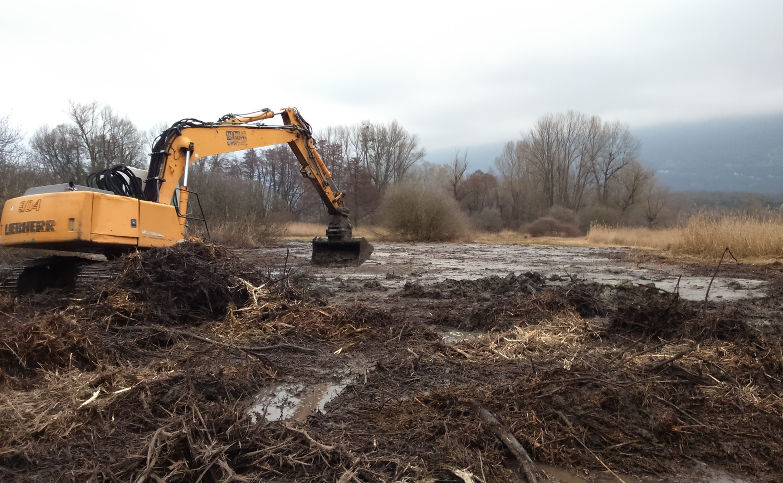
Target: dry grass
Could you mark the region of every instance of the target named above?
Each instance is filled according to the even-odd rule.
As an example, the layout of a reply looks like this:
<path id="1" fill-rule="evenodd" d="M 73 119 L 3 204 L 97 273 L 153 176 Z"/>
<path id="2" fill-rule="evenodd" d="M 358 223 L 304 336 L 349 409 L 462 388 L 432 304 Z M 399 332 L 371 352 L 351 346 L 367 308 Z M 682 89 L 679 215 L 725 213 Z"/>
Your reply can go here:
<path id="1" fill-rule="evenodd" d="M 647 248 L 668 250 L 682 242 L 682 229 L 678 228 L 658 229 L 653 229 L 642 227 L 612 227 L 601 224 L 592 224 L 586 238 L 590 245 L 625 246 L 629 246 L 639 248 Z"/>
<path id="2" fill-rule="evenodd" d="M 702 258 L 715 259 L 728 246 L 734 255 L 746 262 L 763 262 L 783 257 L 783 217 L 775 210 L 752 215 L 746 214 L 727 214 L 702 212 L 691 217 L 683 227 L 677 228 L 659 229 L 620 227 L 613 227 L 597 224 L 592 225 L 586 239 L 589 245 L 605 245 L 668 250 L 677 255 L 688 255 Z"/>
<path id="3" fill-rule="evenodd" d="M 778 211 L 769 211 L 755 215 L 700 213 L 690 218 L 682 230 L 681 241 L 673 247 L 675 252 L 707 257 L 715 257 L 728 246 L 736 257 L 747 258 L 783 258 L 783 216 Z"/>

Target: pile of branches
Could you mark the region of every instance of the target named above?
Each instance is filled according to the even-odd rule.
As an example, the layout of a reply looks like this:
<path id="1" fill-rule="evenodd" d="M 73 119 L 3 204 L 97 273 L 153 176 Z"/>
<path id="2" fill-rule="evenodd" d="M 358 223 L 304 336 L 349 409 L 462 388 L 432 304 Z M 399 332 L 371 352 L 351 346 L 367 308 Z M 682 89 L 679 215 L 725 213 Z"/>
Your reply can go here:
<path id="1" fill-rule="evenodd" d="M 149 249 L 145 251 L 132 253 L 120 259 L 118 273 L 114 279 L 104 286 L 104 297 L 113 306 L 129 309 L 130 316 L 144 322 L 153 321 L 168 324 L 194 324 L 224 316 L 229 306 L 245 304 L 249 295 L 245 286 L 238 275 L 248 270 L 223 246 L 198 242 L 185 242 L 175 246 Z"/>

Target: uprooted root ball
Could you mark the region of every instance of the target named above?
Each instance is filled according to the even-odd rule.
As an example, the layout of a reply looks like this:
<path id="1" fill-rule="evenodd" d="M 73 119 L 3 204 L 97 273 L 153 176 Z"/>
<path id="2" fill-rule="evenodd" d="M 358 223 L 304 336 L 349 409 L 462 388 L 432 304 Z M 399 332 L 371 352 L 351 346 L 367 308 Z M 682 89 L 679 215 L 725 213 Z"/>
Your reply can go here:
<path id="1" fill-rule="evenodd" d="M 238 262 L 224 247 L 198 242 L 186 242 L 171 247 L 157 248 L 130 254 L 122 260 L 123 265 L 117 278 L 108 284 L 107 291 L 114 303 L 122 304 L 123 299 L 136 303 L 131 308 L 135 317 L 169 324 L 182 323 L 193 323 L 224 316 L 230 303 L 241 304 L 247 299 L 247 293 L 236 276 Z"/>

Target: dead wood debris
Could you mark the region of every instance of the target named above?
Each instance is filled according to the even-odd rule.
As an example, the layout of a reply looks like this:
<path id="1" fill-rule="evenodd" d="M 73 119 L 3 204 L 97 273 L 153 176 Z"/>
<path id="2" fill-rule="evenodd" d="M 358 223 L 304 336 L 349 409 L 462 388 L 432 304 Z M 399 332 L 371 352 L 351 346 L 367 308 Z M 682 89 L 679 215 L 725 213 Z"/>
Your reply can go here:
<path id="1" fill-rule="evenodd" d="M 130 481 L 235 480 L 336 481 L 514 481 L 521 475 L 509 462 L 511 454 L 491 424 L 477 416 L 476 406 L 491 414 L 534 462 L 623 475 L 658 475 L 674 478 L 672 468 L 688 468 L 694 459 L 752 478 L 773 480 L 783 476 L 783 355 L 779 317 L 773 325 L 749 324 L 742 302 L 730 307 L 689 302 L 647 286 L 609 287 L 578 282 L 550 285 L 536 276 L 501 277 L 400 292 L 405 307 L 437 290 L 446 304 L 428 320 L 413 319 L 406 310 L 390 310 L 357 305 L 325 306 L 303 297 L 298 287 L 247 275 L 218 247 L 186 246 L 180 250 L 126 258 L 123 275 L 95 293 L 50 308 L 24 299 L 2 301 L 0 331 L 0 480 L 95 479 Z M 350 361 L 360 357 L 372 361 L 372 370 L 357 378 L 325 410 L 299 422 L 254 422 L 249 415 L 257 394 L 295 373 L 307 383 L 318 383 L 312 373 L 331 361 Z M 439 319 L 452 328 L 466 319 L 478 321 L 484 334 L 458 343 L 446 343 L 428 324 Z M 190 282 L 193 294 L 181 292 L 171 281 L 191 269 L 198 272 Z M 187 271 L 159 267 L 183 262 Z M 748 303 L 776 305 L 773 298 Z M 495 306 L 482 305 L 486 295 Z"/>

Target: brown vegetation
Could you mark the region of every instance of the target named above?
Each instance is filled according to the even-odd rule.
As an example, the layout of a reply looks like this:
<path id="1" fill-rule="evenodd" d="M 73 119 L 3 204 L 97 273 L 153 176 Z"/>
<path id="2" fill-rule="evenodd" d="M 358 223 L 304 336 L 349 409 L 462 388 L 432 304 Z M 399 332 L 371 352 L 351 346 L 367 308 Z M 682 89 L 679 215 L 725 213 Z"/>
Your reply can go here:
<path id="1" fill-rule="evenodd" d="M 599 224 L 591 225 L 587 235 L 587 241 L 592 245 L 628 246 L 642 248 L 649 248 L 667 250 L 680 243 L 682 236 L 682 232 L 681 228 L 652 229 L 645 227 L 616 227 Z"/>
<path id="2" fill-rule="evenodd" d="M 393 186 L 385 195 L 381 209 L 381 213 L 386 227 L 402 239 L 420 241 L 445 241 L 454 240 L 464 235 L 467 229 L 467 223 L 456 202 L 448 194 L 430 186 L 414 183 Z"/>
<path id="3" fill-rule="evenodd" d="M 154 250 L 116 262 L 121 275 L 97 290 L 68 298 L 49 295 L 0 299 L 0 406 L 0 477 L 10 480 L 85 479 L 177 479 L 317 481 L 357 478 L 366 481 L 453 479 L 459 474 L 495 481 L 517 481 L 521 477 L 505 446 L 474 409 L 483 406 L 518 440 L 534 461 L 562 467 L 679 479 L 695 459 L 750 478 L 777 479 L 783 472 L 780 382 L 780 333 L 778 324 L 748 324 L 747 310 L 775 306 L 781 274 L 778 269 L 768 297 L 732 307 L 683 301 L 673 294 L 646 287 L 551 282 L 534 273 L 463 281 L 449 280 L 426 286 L 412 283 L 388 300 L 396 305 L 386 308 L 308 302 L 307 278 L 273 277 L 217 247 L 186 244 L 172 249 Z M 319 371 L 342 367 L 351 361 L 372 361 L 369 370 L 351 382 L 335 402 L 301 420 L 257 421 L 249 414 L 259 392 L 291 379 L 317 386 Z M 432 327 L 481 329 L 482 335 L 458 342 L 445 342 Z M 211 311 L 204 302 L 227 292 L 230 301 L 223 310 Z M 189 269 L 200 273 L 182 283 L 172 282 Z M 199 305 L 192 313 L 180 300 Z"/>
<path id="4" fill-rule="evenodd" d="M 592 225 L 586 239 L 590 244 L 606 244 L 670 250 L 675 253 L 695 256 L 713 259 L 721 254 L 725 248 L 729 247 L 735 256 L 744 259 L 766 259 L 783 257 L 783 221 L 779 212 L 770 210 L 747 214 L 736 214 L 721 212 L 701 212 L 689 218 L 681 228 L 658 229 L 613 227 L 597 224 Z"/>
<path id="5" fill-rule="evenodd" d="M 690 218 L 682 230 L 680 243 L 674 246 L 676 251 L 693 255 L 713 257 L 722 252 L 725 247 L 729 247 L 735 256 L 743 258 L 754 258 L 783 257 L 783 218 L 779 211 L 768 211 L 754 214 L 726 214 L 702 212 Z"/>

